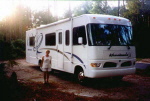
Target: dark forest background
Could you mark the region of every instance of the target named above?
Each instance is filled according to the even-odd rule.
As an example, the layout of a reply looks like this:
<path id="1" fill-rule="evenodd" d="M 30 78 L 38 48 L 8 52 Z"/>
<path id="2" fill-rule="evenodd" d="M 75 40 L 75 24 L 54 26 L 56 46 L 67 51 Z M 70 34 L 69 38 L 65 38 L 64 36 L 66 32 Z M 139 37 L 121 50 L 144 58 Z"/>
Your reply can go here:
<path id="1" fill-rule="evenodd" d="M 59 17 L 53 16 L 49 9 L 40 11 L 33 11 L 28 7 L 23 6 L 25 5 L 19 4 L 18 5 L 12 15 L 7 17 L 1 21 L 0 22 L 0 60 L 5 60 L 25 57 L 25 35 L 26 31 L 32 28 L 34 28 L 41 25 L 51 23 L 56 21 L 62 19 L 70 17 L 70 15 L 77 16 L 83 14 L 106 14 L 124 17 L 130 19 L 133 25 L 134 45 L 135 43 L 136 49 L 137 58 L 150 58 L 150 0 L 121 0 L 123 1 L 123 5 L 116 7 L 112 7 L 108 5 L 108 0 L 102 0 L 98 1 L 86 1 L 84 2 L 73 10 L 71 12 L 69 9 L 65 12 L 63 17 Z"/>

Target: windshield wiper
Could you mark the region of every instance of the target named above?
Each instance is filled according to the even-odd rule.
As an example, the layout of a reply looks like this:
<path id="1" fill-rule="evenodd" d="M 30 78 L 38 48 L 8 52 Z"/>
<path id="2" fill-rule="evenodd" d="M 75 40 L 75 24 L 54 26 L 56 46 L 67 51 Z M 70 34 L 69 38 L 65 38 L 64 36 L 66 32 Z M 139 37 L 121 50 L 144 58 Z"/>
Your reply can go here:
<path id="1" fill-rule="evenodd" d="M 112 45 L 112 41 L 111 41 L 109 46 L 108 49 L 109 51 L 111 49 Z M 129 51 L 130 48 L 129 43 L 126 43 L 127 48 Z"/>
<path id="2" fill-rule="evenodd" d="M 128 43 L 127 44 L 128 51 L 130 48 L 130 47 Z"/>
<path id="3" fill-rule="evenodd" d="M 108 49 L 109 51 L 111 49 L 112 45 L 112 41 L 111 41 L 109 46 Z"/>
<path id="4" fill-rule="evenodd" d="M 123 39 L 123 40 L 126 44 L 128 51 L 130 48 L 129 43 L 127 42 Z"/>

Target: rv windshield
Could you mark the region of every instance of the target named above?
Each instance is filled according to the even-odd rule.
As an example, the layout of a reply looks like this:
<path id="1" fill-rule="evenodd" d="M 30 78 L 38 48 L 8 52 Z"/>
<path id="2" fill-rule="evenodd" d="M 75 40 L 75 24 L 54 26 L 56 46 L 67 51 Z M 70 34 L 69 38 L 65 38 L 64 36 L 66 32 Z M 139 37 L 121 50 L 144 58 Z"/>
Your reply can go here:
<path id="1" fill-rule="evenodd" d="M 89 42 L 88 40 L 90 46 L 109 46 L 107 45 L 113 46 L 113 45 L 115 46 L 132 45 L 132 27 L 130 26 L 122 25 L 106 24 L 88 24 L 87 26 L 88 38 Z"/>

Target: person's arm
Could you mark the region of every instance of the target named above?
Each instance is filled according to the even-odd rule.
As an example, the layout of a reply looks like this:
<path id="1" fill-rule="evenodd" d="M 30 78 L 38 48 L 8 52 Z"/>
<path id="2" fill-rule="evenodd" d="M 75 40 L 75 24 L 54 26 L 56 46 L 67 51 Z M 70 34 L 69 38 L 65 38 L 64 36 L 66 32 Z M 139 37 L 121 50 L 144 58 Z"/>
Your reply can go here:
<path id="1" fill-rule="evenodd" d="M 50 55 L 50 65 L 51 63 L 52 57 Z"/>
<path id="2" fill-rule="evenodd" d="M 41 68 L 43 65 L 44 57 L 43 55 L 41 63 Z"/>

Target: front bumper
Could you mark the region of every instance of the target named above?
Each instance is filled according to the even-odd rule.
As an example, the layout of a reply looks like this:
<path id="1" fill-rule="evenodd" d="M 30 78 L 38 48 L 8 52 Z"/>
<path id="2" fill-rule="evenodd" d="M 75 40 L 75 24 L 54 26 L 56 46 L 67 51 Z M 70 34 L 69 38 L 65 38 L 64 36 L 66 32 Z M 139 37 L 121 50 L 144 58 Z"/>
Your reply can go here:
<path id="1" fill-rule="evenodd" d="M 110 69 L 104 69 L 94 70 L 90 70 L 89 73 L 87 73 L 86 77 L 93 78 L 99 78 L 108 77 L 121 76 L 130 75 L 135 73 L 136 69 L 137 68 L 133 67 L 131 68 L 124 68 Z"/>

